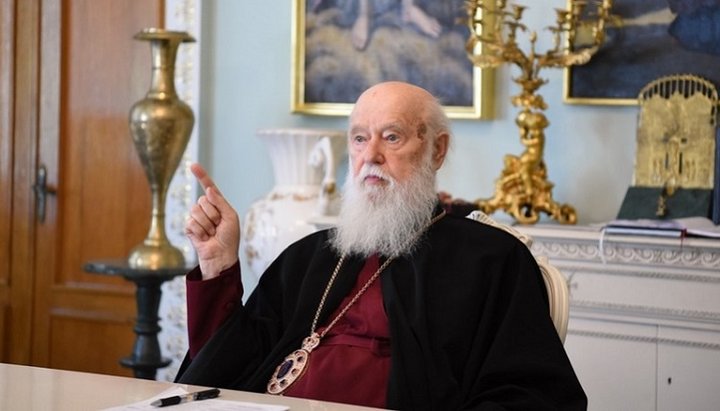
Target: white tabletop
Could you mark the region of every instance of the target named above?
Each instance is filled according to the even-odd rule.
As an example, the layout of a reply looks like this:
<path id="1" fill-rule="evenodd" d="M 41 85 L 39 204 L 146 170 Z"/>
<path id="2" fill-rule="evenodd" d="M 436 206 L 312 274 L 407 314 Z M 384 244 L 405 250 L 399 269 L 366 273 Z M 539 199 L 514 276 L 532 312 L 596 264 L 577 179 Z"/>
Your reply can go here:
<path id="1" fill-rule="evenodd" d="M 181 387 L 191 392 L 206 388 L 172 383 L 113 376 L 0 363 L 0 410 L 6 411 L 21 410 L 74 410 L 94 410 L 131 404 L 146 400 L 174 387 Z M 288 406 L 290 410 L 331 411 L 351 411 L 372 410 L 373 408 L 360 407 L 341 404 L 221 389 L 221 399 Z M 172 411 L 172 407 L 158 409 Z"/>

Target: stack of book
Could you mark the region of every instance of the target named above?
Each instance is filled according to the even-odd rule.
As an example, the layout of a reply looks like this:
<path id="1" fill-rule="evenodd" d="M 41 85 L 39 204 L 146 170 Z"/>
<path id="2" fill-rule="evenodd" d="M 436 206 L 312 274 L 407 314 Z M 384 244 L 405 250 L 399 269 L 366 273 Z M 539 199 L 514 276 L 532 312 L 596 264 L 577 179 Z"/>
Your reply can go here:
<path id="1" fill-rule="evenodd" d="M 635 235 L 669 237 L 679 238 L 684 237 L 693 237 L 720 238 L 720 225 L 714 225 L 712 220 L 704 217 L 688 217 L 671 220 L 637 219 L 633 220 L 614 220 L 604 225 L 603 229 L 606 234 L 627 235 Z"/>

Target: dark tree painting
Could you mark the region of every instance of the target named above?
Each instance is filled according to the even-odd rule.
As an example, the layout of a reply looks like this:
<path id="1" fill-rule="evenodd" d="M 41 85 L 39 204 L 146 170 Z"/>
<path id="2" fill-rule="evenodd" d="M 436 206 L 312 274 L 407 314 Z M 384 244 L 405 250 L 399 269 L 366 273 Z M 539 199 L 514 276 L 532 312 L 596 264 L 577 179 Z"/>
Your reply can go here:
<path id="1" fill-rule="evenodd" d="M 612 13 L 620 17 L 620 23 L 611 24 L 607 31 L 607 42 L 586 65 L 572 67 L 566 84 L 565 95 L 567 101 L 579 103 L 614 104 L 620 103 L 631 104 L 635 102 L 639 91 L 652 80 L 669 74 L 693 74 L 707 79 L 720 87 L 720 0 L 615 0 Z"/>

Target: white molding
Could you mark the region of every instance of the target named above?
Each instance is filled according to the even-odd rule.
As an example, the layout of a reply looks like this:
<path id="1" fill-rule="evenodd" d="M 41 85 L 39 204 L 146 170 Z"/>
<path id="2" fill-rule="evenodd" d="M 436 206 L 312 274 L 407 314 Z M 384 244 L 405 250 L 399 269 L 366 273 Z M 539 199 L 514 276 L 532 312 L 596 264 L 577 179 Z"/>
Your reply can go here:
<path id="1" fill-rule="evenodd" d="M 597 338 L 617 340 L 655 344 L 667 344 L 695 348 L 714 350 L 720 350 L 720 343 L 711 343 L 680 339 L 642 336 L 632 335 L 617 333 L 603 332 L 587 330 L 568 329 L 568 335 L 575 336 Z"/>
<path id="2" fill-rule="evenodd" d="M 184 225 L 190 209 L 197 196 L 196 182 L 189 169 L 190 164 L 198 160 L 199 143 L 200 105 L 200 48 L 202 43 L 201 34 L 201 0 L 166 0 L 165 28 L 175 30 L 186 31 L 196 39 L 195 43 L 185 43 L 180 46 L 175 64 L 175 84 L 179 97 L 191 107 L 195 116 L 195 125 L 184 155 L 168 190 L 166 228 L 170 241 L 182 250 L 188 263 L 192 264 L 197 260 L 189 242 L 184 234 Z M 157 380 L 172 381 L 187 350 L 186 295 L 184 277 L 180 276 L 162 286 L 163 293 L 159 311 L 161 331 L 158 337 L 163 356 L 172 359 L 170 366 L 157 370 Z"/>
<path id="3" fill-rule="evenodd" d="M 551 259 L 564 259 L 602 262 L 606 264 L 615 263 L 623 263 L 669 265 L 680 267 L 702 268 L 712 270 L 720 270 L 720 244 L 716 244 L 716 247 L 707 247 L 703 245 L 692 245 L 688 243 L 667 242 L 659 244 L 655 241 L 643 243 L 617 242 L 606 237 L 601 243 L 601 235 L 597 234 L 597 238 L 589 240 L 585 239 L 574 241 L 569 237 L 561 241 L 534 235 L 533 252 L 546 256 Z"/>
<path id="4" fill-rule="evenodd" d="M 712 272 L 706 273 L 701 272 L 695 273 L 684 271 L 643 270 L 635 268 L 630 268 L 622 266 L 604 266 L 604 268 L 596 268 L 586 265 L 581 265 L 565 264 L 562 262 L 553 261 L 553 264 L 562 269 L 564 273 L 571 275 L 571 273 L 598 274 L 616 276 L 677 281 L 714 284 L 720 284 L 720 275 Z"/>
<path id="5" fill-rule="evenodd" d="M 678 309 L 629 304 L 622 304 L 607 302 L 602 302 L 583 300 L 570 300 L 571 311 L 587 311 L 611 313 L 622 316 L 643 317 L 664 320 L 673 320 L 705 322 L 712 323 L 720 326 L 720 312 L 698 310 L 686 309 Z"/>

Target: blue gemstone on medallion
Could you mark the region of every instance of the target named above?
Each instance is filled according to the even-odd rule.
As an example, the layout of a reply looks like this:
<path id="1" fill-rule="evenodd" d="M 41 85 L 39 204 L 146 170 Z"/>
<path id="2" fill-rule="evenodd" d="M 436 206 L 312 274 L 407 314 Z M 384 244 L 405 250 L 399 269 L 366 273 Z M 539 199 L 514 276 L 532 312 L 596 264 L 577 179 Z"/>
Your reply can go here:
<path id="1" fill-rule="evenodd" d="M 291 359 L 289 359 L 282 363 L 278 371 L 277 378 L 281 379 L 289 372 L 295 362 Z"/>

